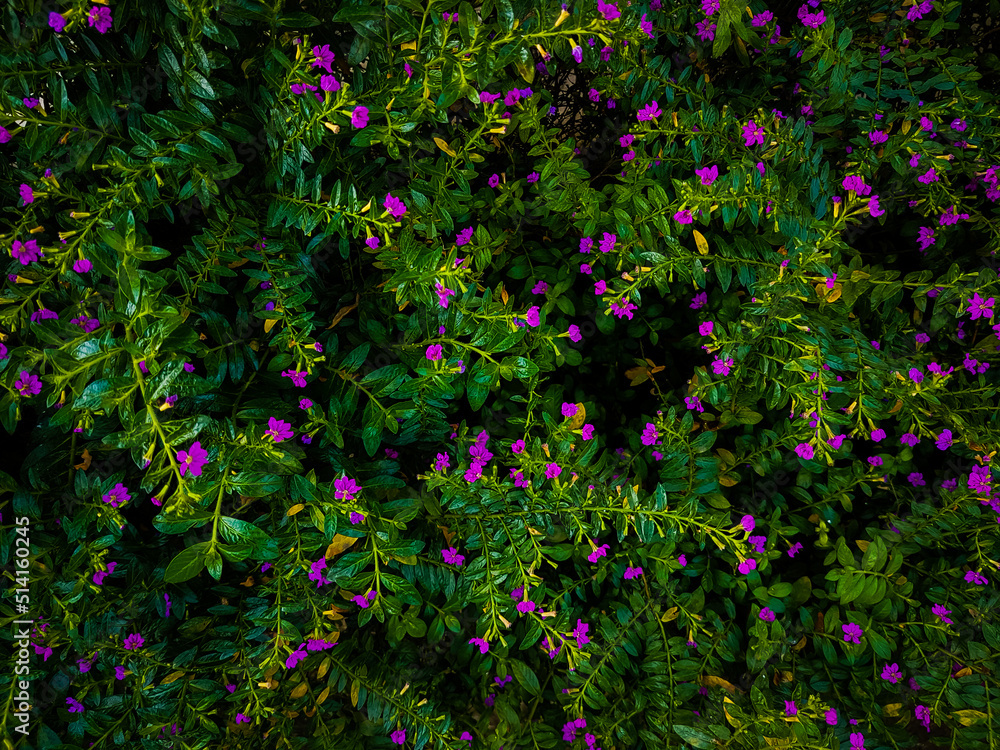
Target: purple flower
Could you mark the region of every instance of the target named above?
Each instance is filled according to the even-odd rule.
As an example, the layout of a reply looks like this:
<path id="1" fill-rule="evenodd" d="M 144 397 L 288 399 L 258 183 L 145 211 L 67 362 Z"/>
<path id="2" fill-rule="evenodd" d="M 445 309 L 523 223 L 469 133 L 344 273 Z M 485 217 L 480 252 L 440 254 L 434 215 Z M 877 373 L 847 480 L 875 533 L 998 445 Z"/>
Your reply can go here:
<path id="1" fill-rule="evenodd" d="M 690 305 L 688 306 L 692 309 L 699 309 L 704 306 L 707 302 L 707 292 L 700 292 L 693 297 Z"/>
<path id="2" fill-rule="evenodd" d="M 708 18 L 696 23 L 697 35 L 703 41 L 714 41 L 717 24 L 710 22 L 712 21 Z"/>
<path id="3" fill-rule="evenodd" d="M 609 544 L 604 544 L 596 548 L 588 555 L 588 561 L 595 564 L 600 557 L 605 557 L 609 548 Z"/>
<path id="4" fill-rule="evenodd" d="M 363 514 L 355 511 L 351 511 L 349 519 L 351 524 L 353 525 L 364 521 L 365 517 Z"/>
<path id="5" fill-rule="evenodd" d="M 885 666 L 881 674 L 882 679 L 896 684 L 902 676 L 897 663 L 893 663 Z"/>
<path id="6" fill-rule="evenodd" d="M 180 471 L 180 475 L 184 477 L 186 470 L 192 476 L 201 476 L 203 468 L 207 462 L 208 454 L 202 447 L 200 441 L 197 441 L 192 444 L 190 451 L 188 452 L 182 450 L 177 452 L 177 460 L 181 464 Z"/>
<path id="7" fill-rule="evenodd" d="M 490 176 L 488 183 L 491 188 L 495 188 L 499 185 L 500 181 L 499 174 L 495 173 Z"/>
<path id="8" fill-rule="evenodd" d="M 291 438 L 294 434 L 290 424 L 281 420 L 271 417 L 268 424 L 269 429 L 265 432 L 265 436 L 271 436 L 275 443 L 281 442 L 286 439 Z"/>
<path id="9" fill-rule="evenodd" d="M 330 50 L 330 46 L 327 44 L 321 47 L 317 45 L 312 48 L 314 59 L 310 67 L 321 67 L 327 71 L 327 73 L 332 73 L 332 64 L 335 58 L 335 54 Z"/>
<path id="10" fill-rule="evenodd" d="M 797 542 L 791 546 L 791 547 L 788 551 L 788 556 L 793 558 L 797 553 L 803 549 L 803 545 L 801 542 Z"/>
<path id="11" fill-rule="evenodd" d="M 756 523 L 755 519 L 752 515 L 746 514 L 740 519 L 740 524 L 744 530 L 747 534 L 751 533 L 755 529 Z"/>
<path id="12" fill-rule="evenodd" d="M 352 126 L 357 129 L 364 129 L 368 123 L 369 117 L 369 111 L 367 107 L 359 106 L 352 113 L 351 118 Z"/>
<path id="13" fill-rule="evenodd" d="M 50 12 L 48 18 L 48 24 L 56 33 L 62 32 L 66 25 L 66 19 L 61 14 L 54 12 Z"/>
<path id="14" fill-rule="evenodd" d="M 352 479 L 345 476 L 335 480 L 334 484 L 335 488 L 335 499 L 346 501 L 353 501 L 355 498 L 355 494 L 362 488 Z"/>
<path id="15" fill-rule="evenodd" d="M 814 450 L 812 446 L 804 442 L 797 445 L 795 449 L 796 454 L 801 458 L 808 460 L 813 458 L 814 454 Z"/>
<path id="16" fill-rule="evenodd" d="M 145 641 L 144 637 L 138 633 L 133 633 L 126 638 L 124 642 L 124 648 L 127 650 L 134 650 L 140 648 L 144 645 Z"/>
<path id="17" fill-rule="evenodd" d="M 827 725 L 832 726 L 837 725 L 837 714 L 836 710 L 832 708 L 828 710 L 824 714 Z"/>
<path id="18" fill-rule="evenodd" d="M 953 444 L 952 432 L 948 429 L 944 429 L 938 436 L 936 440 L 936 445 L 939 450 L 946 450 Z"/>
<path id="19" fill-rule="evenodd" d="M 572 417 L 578 412 L 579 408 L 577 404 L 575 403 L 564 402 L 561 407 L 561 413 L 563 417 Z"/>
<path id="20" fill-rule="evenodd" d="M 675 213 L 673 217 L 677 222 L 683 225 L 688 225 L 693 223 L 693 217 L 691 211 L 688 209 L 684 209 Z"/>
<path id="21" fill-rule="evenodd" d="M 581 432 L 582 439 L 586 441 L 592 439 L 593 435 L 595 429 L 593 425 L 589 424 L 585 424 L 582 429 Z"/>
<path id="22" fill-rule="evenodd" d="M 341 87 L 340 81 L 339 83 L 333 74 L 328 75 L 321 75 L 320 80 L 320 89 L 325 92 L 337 92 Z"/>
<path id="23" fill-rule="evenodd" d="M 478 645 L 481 653 L 485 654 L 489 650 L 489 646 L 488 642 L 483 639 L 476 637 L 470 639 L 468 643 L 471 645 Z"/>
<path id="24" fill-rule="evenodd" d="M 785 700 L 785 712 L 786 716 L 795 716 L 797 713 L 797 708 L 794 701 Z"/>
<path id="25" fill-rule="evenodd" d="M 711 186 L 718 176 L 718 165 L 712 165 L 712 166 L 694 170 L 696 175 L 701 178 L 701 184 L 705 186 Z"/>
<path id="26" fill-rule="evenodd" d="M 37 241 L 32 239 L 24 243 L 16 240 L 12 244 L 11 256 L 25 266 L 41 257 L 41 252 L 37 246 Z"/>
<path id="27" fill-rule="evenodd" d="M 977 290 L 972 298 L 967 300 L 970 306 L 968 309 L 971 314 L 971 319 L 976 320 L 981 317 L 989 319 L 993 317 L 993 311 L 992 307 L 996 299 L 992 297 L 985 300 L 981 297 Z"/>
<path id="28" fill-rule="evenodd" d="M 763 128 L 759 126 L 751 119 L 743 128 L 742 134 L 745 139 L 745 146 L 749 147 L 753 145 L 763 145 L 764 141 L 764 132 Z"/>
<path id="29" fill-rule="evenodd" d="M 88 272 L 92 269 L 93 265 L 89 259 L 83 258 L 75 261 L 73 265 L 73 270 L 78 273 L 84 273 Z"/>
<path id="30" fill-rule="evenodd" d="M 863 635 L 863 631 L 861 627 L 854 623 L 848 623 L 841 626 L 844 633 L 844 641 L 859 644 L 861 635 Z"/>
<path id="31" fill-rule="evenodd" d="M 30 185 L 22 182 L 19 187 L 20 195 L 25 205 L 31 204 L 34 200 L 34 196 L 33 191 Z"/>
<path id="32" fill-rule="evenodd" d="M 880 428 L 877 428 L 871 432 L 870 439 L 874 442 L 879 442 L 886 437 L 886 433 L 884 429 Z"/>
<path id="33" fill-rule="evenodd" d="M 874 195 L 869 199 L 868 206 L 871 216 L 876 218 L 885 214 L 885 210 L 880 207 L 878 195 Z"/>
<path id="34" fill-rule="evenodd" d="M 562 468 L 555 463 L 550 463 L 546 465 L 545 476 L 550 479 L 554 479 L 562 472 Z"/>
<path id="35" fill-rule="evenodd" d="M 582 63 L 583 53 L 583 49 L 579 46 L 575 46 L 572 51 L 572 55 L 574 59 L 578 64 Z"/>
<path id="36" fill-rule="evenodd" d="M 88 16 L 88 25 L 95 28 L 99 33 L 104 34 L 112 27 L 112 18 L 110 8 L 94 6 L 90 9 Z"/>
<path id="37" fill-rule="evenodd" d="M 662 113 L 659 108 L 657 101 L 652 101 L 647 106 L 640 109 L 637 115 L 637 120 L 641 122 L 652 120 L 662 115 Z"/>
<path id="38" fill-rule="evenodd" d="M 83 704 L 71 697 L 67 697 L 66 702 L 68 706 L 68 711 L 72 713 L 82 713 L 84 710 Z"/>
<path id="39" fill-rule="evenodd" d="M 844 178 L 841 184 L 844 190 L 855 192 L 858 196 L 868 196 L 871 192 L 871 187 L 866 185 L 863 177 L 858 175 L 851 175 Z"/>
<path id="40" fill-rule="evenodd" d="M 435 361 L 442 359 L 442 345 L 438 344 L 428 345 L 426 352 L 426 357 L 428 360 Z"/>
<path id="41" fill-rule="evenodd" d="M 744 575 L 748 575 L 750 571 L 756 570 L 757 566 L 757 561 L 753 558 L 749 558 L 738 565 L 738 569 L 740 573 Z"/>
<path id="42" fill-rule="evenodd" d="M 639 577 L 643 575 L 643 569 L 640 567 L 631 567 L 627 566 L 623 577 L 627 580 L 633 579 Z"/>
<path id="43" fill-rule="evenodd" d="M 299 371 L 290 369 L 281 373 L 281 377 L 288 377 L 292 379 L 294 385 L 303 389 L 307 384 L 306 379 L 307 371 Z"/>
<path id="44" fill-rule="evenodd" d="M 703 336 L 710 336 L 714 328 L 714 323 L 711 321 L 705 321 L 699 325 L 699 334 Z"/>
<path id="45" fill-rule="evenodd" d="M 527 324 L 532 327 L 538 327 L 540 324 L 540 306 L 533 306 L 527 311 L 526 318 Z"/>
<path id="46" fill-rule="evenodd" d="M 389 192 L 384 201 L 383 206 L 395 219 L 399 219 L 406 213 L 407 209 L 401 199 L 392 196 Z M 448 305 L 442 305 L 446 307 Z"/>
<path id="47" fill-rule="evenodd" d="M 458 554 L 456 548 L 450 547 L 445 550 L 441 550 L 441 553 L 446 563 L 461 566 L 464 562 L 466 558 L 462 555 Z"/>
<path id="48" fill-rule="evenodd" d="M 776 614 L 772 610 L 767 607 L 764 607 L 759 614 L 760 619 L 766 622 L 774 622 L 776 618 Z"/>
<path id="49" fill-rule="evenodd" d="M 603 234 L 603 238 L 599 244 L 600 250 L 605 253 L 609 252 L 614 249 L 617 239 L 616 235 L 605 232 Z"/>
<path id="50" fill-rule="evenodd" d="M 42 382 L 39 377 L 32 374 L 25 370 L 22 370 L 19 377 L 14 384 L 15 389 L 23 396 L 28 396 L 37 395 L 42 390 Z"/>
<path id="51" fill-rule="evenodd" d="M 904 433 L 900 441 L 901 443 L 912 447 L 919 443 L 919 438 L 911 433 Z"/>
<path id="52" fill-rule="evenodd" d="M 947 624 L 953 624 L 953 621 L 946 616 L 951 613 L 952 610 L 947 609 L 941 604 L 935 604 L 932 608 L 932 613 L 936 616 L 943 622 Z"/>
<path id="53" fill-rule="evenodd" d="M 864 735 L 860 732 L 850 733 L 851 750 L 865 750 L 864 743 Z"/>

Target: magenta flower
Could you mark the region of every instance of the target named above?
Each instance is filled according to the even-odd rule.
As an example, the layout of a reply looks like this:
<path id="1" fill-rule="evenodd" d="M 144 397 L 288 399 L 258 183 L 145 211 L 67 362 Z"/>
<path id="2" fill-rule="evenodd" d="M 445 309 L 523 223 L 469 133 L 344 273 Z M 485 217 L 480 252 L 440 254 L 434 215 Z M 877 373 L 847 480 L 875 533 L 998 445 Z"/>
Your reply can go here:
<path id="1" fill-rule="evenodd" d="M 127 637 L 124 642 L 124 648 L 127 650 L 134 650 L 140 648 L 144 645 L 145 641 L 144 637 L 138 633 L 134 633 Z"/>
<path id="2" fill-rule="evenodd" d="M 714 328 L 714 323 L 711 321 L 705 321 L 699 325 L 699 334 L 703 336 L 710 336 Z"/>
<path id="3" fill-rule="evenodd" d="M 870 437 L 873 442 L 879 442 L 886 437 L 886 433 L 884 429 L 880 428 L 876 428 L 876 429 L 872 431 Z"/>
<path id="4" fill-rule="evenodd" d="M 192 476 L 201 476 L 203 468 L 207 462 L 208 454 L 202 447 L 200 441 L 193 443 L 189 452 L 181 450 L 177 454 L 177 460 L 181 464 L 180 473 L 184 477 L 186 470 Z"/>
<path id="5" fill-rule="evenodd" d="M 104 34 L 112 27 L 112 18 L 110 8 L 94 6 L 90 9 L 88 16 L 88 25 L 95 28 L 99 33 Z"/>
<path id="6" fill-rule="evenodd" d="M 756 570 L 757 566 L 757 561 L 753 558 L 749 558 L 738 565 L 738 569 L 741 574 L 748 575 L 750 571 Z"/>
<path id="7" fill-rule="evenodd" d="M 518 439 L 512 444 L 511 449 L 514 454 L 522 453 L 525 449 L 525 443 L 523 439 Z"/>
<path id="8" fill-rule="evenodd" d="M 495 188 L 499 185 L 500 181 L 499 174 L 495 173 L 490 176 L 488 180 L 488 184 L 491 188 Z"/>
<path id="9" fill-rule="evenodd" d="M 585 424 L 582 429 L 581 432 L 582 439 L 586 441 L 592 439 L 593 435 L 595 429 L 593 425 L 589 424 Z"/>
<path id="10" fill-rule="evenodd" d="M 696 23 L 697 35 L 702 41 L 714 41 L 717 24 L 711 22 L 709 18 L 703 20 Z"/>
<path id="11" fill-rule="evenodd" d="M 763 145 L 764 141 L 764 131 L 762 127 L 757 125 L 751 118 L 743 128 L 742 134 L 745 139 L 745 146 L 749 147 L 753 145 Z"/>
<path id="12" fill-rule="evenodd" d="M 879 196 L 875 195 L 869 199 L 868 205 L 869 211 L 871 216 L 876 218 L 885 214 L 885 210 L 880 207 L 879 200 Z"/>
<path id="13" fill-rule="evenodd" d="M 572 417 L 578 412 L 579 408 L 576 403 L 564 402 L 561 407 L 561 413 L 563 417 Z"/>
<path id="14" fill-rule="evenodd" d="M 984 576 L 977 572 L 970 570 L 965 574 L 964 581 L 978 585 L 985 585 L 989 582 Z"/>
<path id="15" fill-rule="evenodd" d="M 794 701 L 785 700 L 785 710 L 786 716 L 793 716 L 797 714 L 797 708 Z"/>
<path id="16" fill-rule="evenodd" d="M 741 518 L 740 523 L 744 530 L 747 534 L 751 533 L 755 529 L 756 523 L 755 519 L 752 515 L 746 514 Z"/>
<path id="17" fill-rule="evenodd" d="M 993 317 L 993 311 L 992 307 L 996 299 L 992 297 L 985 300 L 981 297 L 977 290 L 972 298 L 967 300 L 970 306 L 968 309 L 971 314 L 971 320 L 976 320 L 982 317 L 989 319 Z"/>
<path id="18" fill-rule="evenodd" d="M 864 741 L 864 735 L 860 732 L 850 733 L 851 750 L 865 750 Z"/>
<path id="19" fill-rule="evenodd" d="M 526 318 L 527 324 L 532 327 L 538 327 L 540 324 L 540 306 L 533 306 L 527 311 Z"/>
<path id="20" fill-rule="evenodd" d="M 307 371 L 299 371 L 290 369 L 281 373 L 281 377 L 287 377 L 291 378 L 295 386 L 302 388 L 306 387 L 307 384 L 306 379 Z"/>
<path id="21" fill-rule="evenodd" d="M 583 49 L 579 46 L 575 46 L 572 51 L 573 58 L 578 64 L 582 63 L 583 53 Z"/>
<path id="22" fill-rule="evenodd" d="M 359 106 L 352 113 L 351 118 L 352 126 L 357 129 L 364 129 L 368 123 L 369 117 L 369 111 L 367 107 Z"/>
<path id="23" fill-rule="evenodd" d="M 550 479 L 554 479 L 562 472 L 562 468 L 555 463 L 550 463 L 546 465 L 545 476 Z"/>
<path id="24" fill-rule="evenodd" d="M 387 193 L 383 206 L 395 219 L 399 219 L 406 213 L 407 209 L 401 199 L 392 196 L 391 193 Z"/>
<path id="25" fill-rule="evenodd" d="M 33 191 L 30 185 L 22 182 L 19 187 L 20 196 L 24 202 L 24 205 L 28 205 L 34 201 L 34 196 Z"/>
<path id="26" fill-rule="evenodd" d="M 426 357 L 428 360 L 435 361 L 442 359 L 442 345 L 438 344 L 428 345 L 426 352 Z"/>
<path id="27" fill-rule="evenodd" d="M 712 362 L 713 373 L 725 376 L 729 376 L 734 359 L 730 358 L 723 360 L 717 357 Z"/>
<path id="28" fill-rule="evenodd" d="M 675 213 L 673 217 L 677 222 L 683 225 L 688 225 L 693 223 L 693 217 L 691 211 L 688 209 L 684 209 Z"/>
<path id="29" fill-rule="evenodd" d="M 604 544 L 600 546 L 595 548 L 588 556 L 588 561 L 595 564 L 600 557 L 605 557 L 609 548 L 609 544 Z"/>
<path id="30" fill-rule="evenodd" d="M 637 115 L 637 120 L 641 122 L 652 120 L 662 115 L 662 113 L 658 106 L 658 102 L 654 100 L 644 107 L 640 109 Z"/>
<path id="31" fill-rule="evenodd" d="M 84 707 L 82 703 L 71 697 L 67 697 L 66 702 L 68 706 L 68 711 L 71 713 L 84 713 Z"/>
<path id="32" fill-rule="evenodd" d="M 881 674 L 882 679 L 896 684 L 902 676 L 901 672 L 899 671 L 898 662 L 885 666 Z"/>
<path id="33" fill-rule="evenodd" d="M 952 610 L 947 609 L 941 604 L 935 604 L 932 608 L 932 613 L 942 621 L 947 624 L 953 624 L 953 621 L 946 616 L 951 613 Z"/>
<path id="34" fill-rule="evenodd" d="M 841 626 L 844 633 L 844 642 L 852 642 L 856 644 L 860 644 L 860 638 L 863 633 L 862 627 L 854 623 L 848 623 Z"/>
<path id="35" fill-rule="evenodd" d="M 637 578 L 643 575 L 643 569 L 640 567 L 631 567 L 627 566 L 623 577 L 627 580 Z"/>
<path id="36" fill-rule="evenodd" d="M 791 546 L 791 547 L 788 551 L 788 556 L 794 558 L 795 555 L 803 549 L 803 545 L 801 542 L 797 542 Z"/>
<path id="37" fill-rule="evenodd" d="M 617 238 L 616 235 L 605 232 L 603 234 L 603 238 L 599 244 L 600 250 L 605 253 L 609 252 L 615 248 Z"/>
<path id="38" fill-rule="evenodd" d="M 15 389 L 23 396 L 29 396 L 37 395 L 42 390 L 42 382 L 39 377 L 32 374 L 25 370 L 22 370 L 19 377 L 14 384 Z"/>
<path id="39" fill-rule="evenodd" d="M 776 614 L 772 610 L 767 607 L 764 607 L 759 614 L 760 619 L 766 622 L 774 622 L 776 618 Z"/>
<path id="40" fill-rule="evenodd" d="M 477 645 L 479 648 L 481 653 L 484 654 L 489 650 L 489 643 L 483 639 L 476 637 L 470 639 L 468 643 L 471 645 Z"/>
<path id="41" fill-rule="evenodd" d="M 466 558 L 462 555 L 458 554 L 456 548 L 450 547 L 445 550 L 441 550 L 441 553 L 446 563 L 461 566 L 464 562 Z"/>
<path id="42" fill-rule="evenodd" d="M 876 145 L 884 143 L 888 141 L 888 136 L 885 132 L 878 130 L 872 130 L 868 135 L 872 145 Z"/>
<path id="43" fill-rule="evenodd" d="M 66 25 L 66 19 L 61 14 L 54 12 L 50 12 L 48 18 L 48 24 L 56 33 L 62 32 Z"/>
<path id="44" fill-rule="evenodd" d="M 340 81 L 339 83 L 333 74 L 328 75 L 321 75 L 320 82 L 320 89 L 325 92 L 337 92 L 341 87 Z"/>
<path id="45" fill-rule="evenodd" d="M 614 20 L 620 17 L 621 12 L 617 6 L 613 3 L 606 3 L 602 0 L 598 0 L 598 10 L 602 15 L 603 19 L 609 21 Z"/>
<path id="46" fill-rule="evenodd" d="M 405 742 L 405 737 L 406 733 L 405 729 L 400 729 L 391 733 L 391 738 L 392 742 L 399 745 L 403 745 Z"/>
<path id="47" fill-rule="evenodd" d="M 718 176 L 718 166 L 712 164 L 712 166 L 694 170 L 696 175 L 701 178 L 701 184 L 704 186 L 711 186 Z"/>
<path id="48" fill-rule="evenodd" d="M 648 446 L 656 444 L 658 440 L 658 431 L 653 423 L 647 423 L 645 428 L 641 436 L 641 440 L 642 444 Z"/>
<path id="49" fill-rule="evenodd" d="M 85 258 L 76 260 L 73 265 L 73 270 L 78 273 L 85 273 L 90 271 L 93 266 L 92 262 L 88 259 Z"/>
<path id="50" fill-rule="evenodd" d="M 265 432 L 265 436 L 271 436 L 275 443 L 282 442 L 283 440 L 291 438 L 294 434 L 290 424 L 281 420 L 271 417 L 268 424 L 269 429 Z"/>
<path id="51" fill-rule="evenodd" d="M 11 255 L 23 265 L 25 266 L 41 257 L 41 252 L 37 246 L 37 241 L 32 239 L 24 243 L 18 240 L 14 241 L 12 246 Z"/>
<path id="52" fill-rule="evenodd" d="M 938 436 L 936 442 L 937 449 L 946 450 L 953 444 L 952 432 L 948 429 L 944 429 Z"/>
<path id="53" fill-rule="evenodd" d="M 332 73 L 332 64 L 335 58 L 335 54 L 330 49 L 329 43 L 321 47 L 317 45 L 312 48 L 314 59 L 310 67 L 321 67 L 327 71 L 327 73 Z"/>
<path id="54" fill-rule="evenodd" d="M 335 499 L 346 501 L 351 501 L 355 500 L 355 494 L 362 488 L 352 479 L 345 476 L 335 480 L 334 484 L 335 488 Z"/>

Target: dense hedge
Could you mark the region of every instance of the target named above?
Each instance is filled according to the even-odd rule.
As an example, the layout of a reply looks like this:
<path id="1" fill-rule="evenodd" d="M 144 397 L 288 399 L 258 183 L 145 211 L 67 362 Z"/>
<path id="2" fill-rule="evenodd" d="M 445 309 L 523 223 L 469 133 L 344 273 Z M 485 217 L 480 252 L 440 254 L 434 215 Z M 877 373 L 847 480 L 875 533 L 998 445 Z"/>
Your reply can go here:
<path id="1" fill-rule="evenodd" d="M 642 3 L 395 0 L 387 4 L 184 0 L 100 4 L 11 1 L 2 13 L 0 135 L 7 275 L 0 293 L 0 422 L 13 439 L 1 478 L 2 559 L 14 572 L 2 609 L 13 652 L 1 681 L 7 747 L 40 748 L 669 748 L 991 747 L 999 743 L 998 495 L 992 494 L 990 462 L 999 444 L 996 316 L 1000 186 L 996 67 L 961 2 L 817 1 L 768 9 L 758 0 Z"/>

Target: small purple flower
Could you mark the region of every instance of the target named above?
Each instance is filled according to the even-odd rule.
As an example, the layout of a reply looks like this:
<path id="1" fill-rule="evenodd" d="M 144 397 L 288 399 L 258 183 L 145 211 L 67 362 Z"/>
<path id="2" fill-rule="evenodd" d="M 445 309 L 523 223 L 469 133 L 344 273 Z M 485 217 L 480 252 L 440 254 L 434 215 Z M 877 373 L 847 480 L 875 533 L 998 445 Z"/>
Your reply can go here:
<path id="1" fill-rule="evenodd" d="M 367 107 L 359 106 L 352 113 L 351 118 L 352 126 L 357 129 L 364 129 L 368 123 L 369 117 L 369 111 Z"/>
<path id="2" fill-rule="evenodd" d="M 885 666 L 881 674 L 882 679 L 896 684 L 902 676 L 901 672 L 899 670 L 898 663 L 893 663 Z"/>
<path id="3" fill-rule="evenodd" d="M 795 449 L 796 454 L 801 458 L 808 460 L 814 458 L 814 448 L 809 444 L 804 442 L 798 444 Z"/>
<path id="4" fill-rule="evenodd" d="M 841 626 L 844 633 L 844 641 L 859 644 L 861 635 L 863 635 L 863 631 L 861 627 L 854 623 L 848 623 Z"/>
<path id="5" fill-rule="evenodd" d="M 294 433 L 290 424 L 272 417 L 269 418 L 268 429 L 264 434 L 271 437 L 275 443 L 281 442 L 286 439 L 293 437 Z"/>
<path id="6" fill-rule="evenodd" d="M 946 616 L 952 612 L 952 610 L 947 609 L 941 604 L 935 604 L 932 608 L 932 613 L 942 621 L 947 624 L 953 624 L 953 621 Z"/>
<path id="7" fill-rule="evenodd" d="M 133 633 L 126 638 L 124 642 L 124 648 L 127 650 L 135 650 L 142 647 L 145 643 L 144 637 L 138 633 Z"/>
<path id="8" fill-rule="evenodd" d="M 427 347 L 426 352 L 426 358 L 431 361 L 437 361 L 442 359 L 442 345 L 438 344 L 432 344 Z"/>
<path id="9" fill-rule="evenodd" d="M 110 8 L 94 6 L 89 10 L 88 19 L 88 25 L 95 28 L 99 33 L 104 34 L 112 27 L 112 18 Z"/>
<path id="10" fill-rule="evenodd" d="M 61 14 L 54 12 L 50 12 L 48 18 L 48 24 L 56 33 L 62 32 L 66 25 L 66 19 Z"/>
<path id="11" fill-rule="evenodd" d="M 767 607 L 764 607 L 759 614 L 760 619 L 766 622 L 774 622 L 776 618 L 776 614 L 772 610 Z"/>

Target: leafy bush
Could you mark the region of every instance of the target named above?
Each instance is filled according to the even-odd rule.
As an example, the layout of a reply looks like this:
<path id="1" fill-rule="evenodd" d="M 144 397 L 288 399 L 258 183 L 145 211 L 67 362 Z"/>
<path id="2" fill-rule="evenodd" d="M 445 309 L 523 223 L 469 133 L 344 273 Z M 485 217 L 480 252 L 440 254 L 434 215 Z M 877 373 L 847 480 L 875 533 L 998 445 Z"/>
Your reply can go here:
<path id="1" fill-rule="evenodd" d="M 998 440 L 995 295 L 999 184 L 996 78 L 970 19 L 970 3 L 816 2 L 767 10 L 759 0 L 634 4 L 526 2 L 351 4 L 172 1 L 113 5 L 11 3 L 4 16 L 2 111 L 8 275 L 0 296 L 0 422 L 16 439 L 3 476 L 3 558 L 16 572 L 4 616 L 29 621 L 2 681 L 8 732 L 26 748 L 604 747 L 989 747 L 998 741 L 997 501 L 989 479 Z"/>

